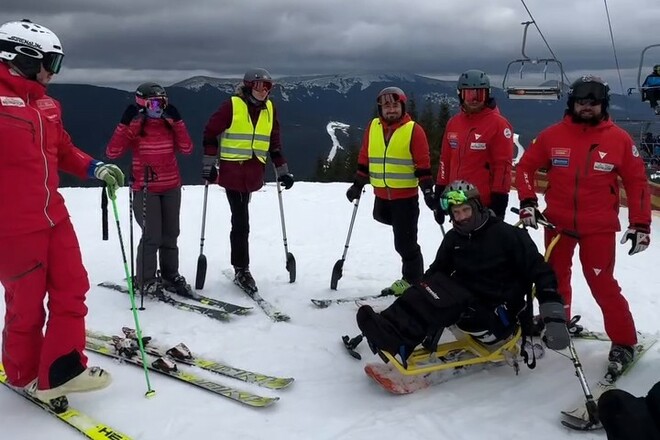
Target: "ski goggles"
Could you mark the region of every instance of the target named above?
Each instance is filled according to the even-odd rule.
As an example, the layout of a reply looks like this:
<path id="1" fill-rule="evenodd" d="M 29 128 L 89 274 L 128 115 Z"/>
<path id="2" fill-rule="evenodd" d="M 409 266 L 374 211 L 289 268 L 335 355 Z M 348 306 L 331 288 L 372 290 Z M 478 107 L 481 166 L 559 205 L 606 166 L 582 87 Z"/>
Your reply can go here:
<path id="1" fill-rule="evenodd" d="M 444 211 L 448 212 L 450 207 L 454 205 L 458 205 L 462 204 L 467 203 L 468 199 L 468 195 L 464 191 L 460 190 L 451 190 L 441 196 L 440 202 L 440 206 Z"/>
<path id="2" fill-rule="evenodd" d="M 251 81 L 251 88 L 256 91 L 259 92 L 268 92 L 272 89 L 273 85 L 273 83 L 269 81 L 266 81 L 259 80 L 255 81 Z"/>
<path id="3" fill-rule="evenodd" d="M 387 93 L 389 94 L 384 94 L 378 97 L 377 100 L 377 104 L 381 106 L 387 103 L 394 103 L 399 102 L 401 101 L 401 97 L 397 94 L 391 93 Z"/>
<path id="4" fill-rule="evenodd" d="M 42 60 L 42 64 L 45 70 L 50 73 L 55 74 L 59 73 L 61 69 L 64 55 L 60 53 L 50 52 L 49 53 L 45 53 Z"/>
<path id="5" fill-rule="evenodd" d="M 600 100 L 593 99 L 589 98 L 586 98 L 582 99 L 578 99 L 574 102 L 582 106 L 596 106 L 602 104 L 602 101 Z"/>
<path id="6" fill-rule="evenodd" d="M 460 94 L 463 101 L 470 102 L 485 102 L 487 94 L 487 89 L 461 89 Z"/>
<path id="7" fill-rule="evenodd" d="M 152 111 L 159 111 L 164 110 L 168 103 L 167 97 L 156 97 L 152 98 L 145 99 L 141 98 L 135 98 L 138 105 Z"/>
<path id="8" fill-rule="evenodd" d="M 602 101 L 608 99 L 608 91 L 607 87 L 603 84 L 598 82 L 593 81 L 591 82 L 585 82 L 580 84 L 576 87 L 570 92 L 570 96 L 577 100 L 590 98 L 597 101 Z"/>

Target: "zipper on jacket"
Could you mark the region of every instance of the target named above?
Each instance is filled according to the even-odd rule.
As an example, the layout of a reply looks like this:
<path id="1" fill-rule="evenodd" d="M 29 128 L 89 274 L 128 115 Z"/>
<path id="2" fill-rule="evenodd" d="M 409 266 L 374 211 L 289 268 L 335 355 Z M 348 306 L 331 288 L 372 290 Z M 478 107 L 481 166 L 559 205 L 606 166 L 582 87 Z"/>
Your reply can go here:
<path id="1" fill-rule="evenodd" d="M 46 201 L 43 210 L 45 216 L 49 223 L 51 227 L 55 226 L 53 221 L 48 214 L 47 210 L 50 200 L 50 191 L 48 187 L 48 179 L 49 175 L 48 166 L 47 156 L 44 147 L 44 143 L 43 122 L 39 111 L 35 108 L 32 109 L 37 113 L 39 123 L 40 145 L 42 156 L 44 160 L 45 172 L 44 186 L 46 191 Z M 33 108 L 30 107 L 29 96 L 27 100 L 28 107 Z"/>

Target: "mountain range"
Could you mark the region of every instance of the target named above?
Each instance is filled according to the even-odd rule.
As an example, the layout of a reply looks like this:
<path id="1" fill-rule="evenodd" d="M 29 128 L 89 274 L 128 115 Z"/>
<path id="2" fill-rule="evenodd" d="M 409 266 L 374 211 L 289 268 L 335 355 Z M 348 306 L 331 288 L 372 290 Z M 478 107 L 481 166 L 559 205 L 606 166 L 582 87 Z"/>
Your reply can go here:
<path id="1" fill-rule="evenodd" d="M 277 108 L 280 120 L 283 148 L 291 169 L 297 180 L 310 180 L 313 176 L 317 160 L 321 157 L 333 157 L 337 141 L 342 146 L 359 143 L 365 126 L 374 113 L 376 95 L 382 88 L 394 85 L 403 89 L 409 97 L 415 100 L 417 110 L 421 111 L 428 101 L 436 110 L 442 102 L 447 103 L 453 114 L 459 110 L 454 81 L 444 81 L 413 74 L 383 73 L 384 74 L 324 75 L 280 78 L 276 80 L 271 96 Z M 96 158 L 103 159 L 105 148 L 126 106 L 134 101 L 134 92 L 90 85 L 52 84 L 48 92 L 62 103 L 65 126 L 78 146 Z M 232 95 L 241 81 L 234 79 L 196 76 L 166 87 L 170 100 L 180 111 L 195 143 L 193 156 L 179 158 L 184 184 L 200 184 L 201 144 L 202 132 L 208 119 L 221 103 Z M 566 100 L 553 101 L 509 100 L 500 88 L 493 87 L 492 93 L 502 113 L 509 119 L 523 146 L 527 145 L 539 130 L 561 119 Z M 646 103 L 640 102 L 637 98 L 612 94 L 610 111 L 615 120 L 629 120 L 624 126 L 635 138 L 647 127 L 646 123 L 655 117 Z M 81 182 L 63 175 L 63 186 L 78 186 Z M 118 161 L 127 170 L 130 158 Z M 328 133 L 332 126 L 341 128 L 334 131 L 335 139 Z"/>

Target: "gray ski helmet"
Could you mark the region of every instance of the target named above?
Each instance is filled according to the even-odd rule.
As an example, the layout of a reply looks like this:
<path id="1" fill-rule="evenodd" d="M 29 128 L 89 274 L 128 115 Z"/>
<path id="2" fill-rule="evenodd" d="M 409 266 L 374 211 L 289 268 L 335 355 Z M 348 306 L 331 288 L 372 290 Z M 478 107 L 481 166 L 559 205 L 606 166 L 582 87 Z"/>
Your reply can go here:
<path id="1" fill-rule="evenodd" d="M 610 88 L 608 84 L 598 76 L 590 75 L 585 75 L 574 81 L 569 89 L 567 103 L 568 110 L 572 112 L 575 101 L 579 99 L 593 99 L 601 102 L 603 112 L 606 112 L 609 102 L 609 96 Z"/>
<path id="2" fill-rule="evenodd" d="M 260 68 L 253 68 L 246 71 L 244 75 L 243 82 L 246 87 L 251 88 L 253 81 L 259 81 L 272 82 L 272 78 L 270 74 L 266 69 Z"/>
<path id="3" fill-rule="evenodd" d="M 461 74 L 458 80 L 457 87 L 458 92 L 460 95 L 460 90 L 467 89 L 491 89 L 490 80 L 486 73 L 480 70 L 473 69 L 465 71 Z"/>
<path id="4" fill-rule="evenodd" d="M 379 92 L 376 99 L 378 109 L 378 113 L 382 118 L 381 97 L 388 95 L 392 95 L 394 100 L 401 103 L 402 112 L 401 113 L 401 118 L 406 112 L 406 107 L 407 97 L 401 88 L 393 86 L 391 86 L 383 89 Z"/>

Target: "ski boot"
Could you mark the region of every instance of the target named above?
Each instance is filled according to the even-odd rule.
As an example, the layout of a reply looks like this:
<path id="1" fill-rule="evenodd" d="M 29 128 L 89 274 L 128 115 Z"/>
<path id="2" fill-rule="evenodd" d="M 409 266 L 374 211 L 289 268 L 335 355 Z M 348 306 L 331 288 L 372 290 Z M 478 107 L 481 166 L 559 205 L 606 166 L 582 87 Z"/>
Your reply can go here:
<path id="1" fill-rule="evenodd" d="M 249 270 L 249 268 L 241 268 L 235 267 L 235 274 L 234 283 L 238 286 L 245 291 L 250 292 L 257 292 L 258 290 L 256 283 Z"/>
<path id="2" fill-rule="evenodd" d="M 613 343 L 608 356 L 609 363 L 606 376 L 609 382 L 613 383 L 627 370 L 634 361 L 635 351 L 633 346 L 626 346 Z"/>
<path id="3" fill-rule="evenodd" d="M 190 286 L 186 281 L 186 280 L 182 275 L 177 275 L 171 279 L 164 277 L 162 279 L 162 285 L 163 289 L 181 296 L 195 299 L 197 296 Z"/>
<path id="4" fill-rule="evenodd" d="M 162 284 L 157 280 L 152 280 L 144 283 L 142 294 L 146 295 L 162 301 L 166 301 L 170 299 L 169 293 L 164 290 Z"/>
<path id="5" fill-rule="evenodd" d="M 47 405 L 50 409 L 52 411 L 57 414 L 62 414 L 68 410 L 69 403 L 67 397 L 64 395 L 56 397 L 49 399 L 45 399 L 37 393 L 37 380 L 35 379 L 23 389 L 23 392 L 30 397 L 39 401 Z"/>
<path id="6" fill-rule="evenodd" d="M 95 366 L 86 368 L 83 372 L 60 385 L 49 389 L 39 389 L 35 380 L 28 393 L 32 396 L 43 402 L 47 402 L 51 405 L 53 400 L 59 400 L 63 397 L 70 393 L 94 391 L 105 388 L 110 385 L 112 380 L 110 374 L 103 369 Z"/>

